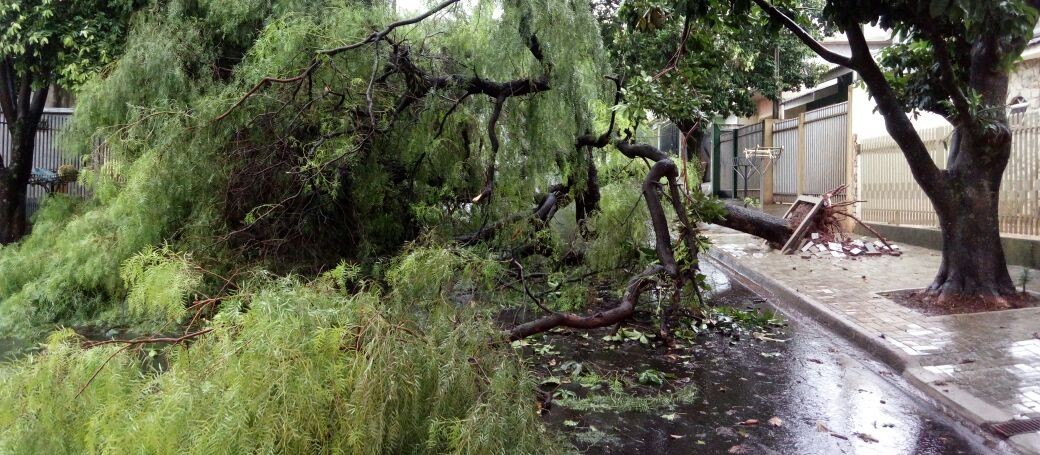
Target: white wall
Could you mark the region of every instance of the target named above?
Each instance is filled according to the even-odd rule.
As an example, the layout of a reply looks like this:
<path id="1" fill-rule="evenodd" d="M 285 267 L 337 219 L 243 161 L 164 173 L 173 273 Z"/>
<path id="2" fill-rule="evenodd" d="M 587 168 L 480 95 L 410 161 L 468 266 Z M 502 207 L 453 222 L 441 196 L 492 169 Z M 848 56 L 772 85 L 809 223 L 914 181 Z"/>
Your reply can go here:
<path id="1" fill-rule="evenodd" d="M 851 95 L 852 115 L 854 119 L 852 122 L 853 132 L 860 140 L 888 135 L 883 118 L 879 113 L 875 112 L 876 104 L 866 89 L 857 81 L 853 87 L 853 91 Z M 917 130 L 927 128 L 951 125 L 947 120 L 940 115 L 928 112 L 920 112 L 916 117 L 910 113 L 911 120 Z"/>

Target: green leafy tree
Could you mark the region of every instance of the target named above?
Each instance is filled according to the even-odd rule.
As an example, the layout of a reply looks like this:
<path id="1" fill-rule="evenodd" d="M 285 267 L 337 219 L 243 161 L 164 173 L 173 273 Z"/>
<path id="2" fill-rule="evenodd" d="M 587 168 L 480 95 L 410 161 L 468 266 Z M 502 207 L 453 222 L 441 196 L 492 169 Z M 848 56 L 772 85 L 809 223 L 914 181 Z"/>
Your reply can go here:
<path id="1" fill-rule="evenodd" d="M 709 124 L 718 117 L 755 115 L 753 96 L 758 94 L 775 101 L 782 92 L 814 85 L 823 67 L 808 61 L 812 54 L 792 34 L 762 27 L 749 32 L 746 17 L 732 14 L 729 2 L 680 0 L 639 0 L 624 3 L 618 10 L 610 29 L 614 35 L 605 38 L 613 59 L 627 76 L 626 102 L 637 111 L 650 111 L 675 123 L 693 144 L 698 144 Z"/>
<path id="2" fill-rule="evenodd" d="M 954 296 L 981 296 L 1001 304 L 1015 292 L 999 237 L 998 199 L 1001 181 L 1011 153 L 1011 132 L 1008 121 L 1008 76 L 1031 37 L 1038 18 L 1039 0 L 1018 0 L 987 2 L 968 0 L 827 0 L 819 19 L 847 36 L 852 55 L 840 55 L 825 49 L 804 27 L 814 22 L 794 12 L 791 2 L 752 0 L 778 24 L 788 28 L 814 52 L 830 62 L 851 68 L 861 76 L 885 120 L 886 128 L 904 154 L 913 176 L 931 201 L 939 218 L 943 244 L 941 268 L 928 290 L 940 300 Z M 946 170 L 938 168 L 906 113 L 920 110 L 942 114 L 955 128 Z M 898 42 L 875 59 L 867 45 L 861 28 L 871 23 L 893 32 Z"/>
<path id="3" fill-rule="evenodd" d="M 26 232 L 25 196 L 34 156 L 35 138 L 51 84 L 73 89 L 112 60 L 119 52 L 125 35 L 130 15 L 141 2 L 134 0 L 6 0 L 0 3 L 0 86 L 0 109 L 8 125 L 11 147 L 8 162 L 0 161 L 0 245 L 19 240 Z"/>

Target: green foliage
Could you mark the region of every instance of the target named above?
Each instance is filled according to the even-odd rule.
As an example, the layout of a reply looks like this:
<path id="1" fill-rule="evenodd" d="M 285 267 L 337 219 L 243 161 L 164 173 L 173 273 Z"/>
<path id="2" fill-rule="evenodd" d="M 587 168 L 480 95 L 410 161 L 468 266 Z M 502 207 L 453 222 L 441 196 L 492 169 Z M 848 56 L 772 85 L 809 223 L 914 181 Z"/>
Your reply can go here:
<path id="1" fill-rule="evenodd" d="M 167 247 L 148 249 L 130 258 L 123 263 L 120 274 L 129 290 L 126 300 L 131 315 L 143 318 L 155 318 L 159 322 L 177 322 L 186 315 L 186 303 L 192 292 L 198 289 L 202 283 L 202 274 L 186 255 L 173 252 Z"/>
<path id="2" fill-rule="evenodd" d="M 108 64 L 119 54 L 126 33 L 128 19 L 132 12 L 144 3 L 139 0 L 20 0 L 0 2 L 0 56 L 12 65 L 13 75 L 31 74 L 33 83 L 38 88 L 54 81 L 66 87 L 75 87 L 94 75 L 97 70 Z"/>
<path id="3" fill-rule="evenodd" d="M 758 94 L 775 99 L 781 92 L 813 85 L 823 68 L 808 61 L 811 54 L 794 36 L 761 27 L 749 32 L 749 22 L 757 25 L 763 17 L 757 12 L 742 15 L 732 14 L 730 1 L 640 0 L 621 3 L 616 16 L 604 20 L 621 22 L 612 28 L 616 34 L 606 38 L 613 58 L 622 63 L 629 80 L 625 101 L 633 106 L 629 111 L 639 114 L 646 109 L 671 120 L 685 130 L 700 124 L 731 115 L 748 116 L 754 113 L 753 95 Z"/>
<path id="4" fill-rule="evenodd" d="M 582 398 L 565 398 L 557 400 L 560 405 L 579 412 L 647 412 L 665 409 L 673 409 L 676 405 L 692 403 L 697 395 L 696 387 L 686 386 L 670 392 L 662 392 L 650 395 L 636 396 L 622 392 L 616 391 L 605 394 L 591 394 Z"/>
<path id="5" fill-rule="evenodd" d="M 601 210 L 585 222 L 592 238 L 586 249 L 586 256 L 589 266 L 596 270 L 609 270 L 633 263 L 640 255 L 640 247 L 644 246 L 648 233 L 647 219 L 648 213 L 640 192 L 632 190 L 639 187 L 633 184 L 636 179 L 602 186 L 602 197 Z"/>
<path id="6" fill-rule="evenodd" d="M 656 335 L 649 333 L 645 333 L 635 329 L 621 327 L 615 334 L 604 336 L 603 339 L 607 341 L 623 342 L 626 341 L 636 341 L 642 344 L 649 344 L 650 340 L 656 337 Z"/>
<path id="7" fill-rule="evenodd" d="M 640 371 L 637 375 L 637 381 L 642 384 L 647 385 L 655 385 L 659 386 L 664 384 L 665 380 L 665 374 L 660 371 L 653 369 L 647 369 Z"/>
<path id="8" fill-rule="evenodd" d="M 473 250 L 444 247 L 417 247 L 401 255 L 387 272 L 386 280 L 395 291 L 395 296 L 403 301 L 433 304 L 450 300 L 454 296 L 466 293 L 474 293 L 489 289 L 497 277 L 501 274 L 503 267 L 499 262 L 481 256 Z"/>
<path id="9" fill-rule="evenodd" d="M 115 344 L 85 350 L 70 329 L 53 334 L 43 352 L 0 367 L 0 453 L 552 453 L 552 437 L 539 428 L 529 392 L 533 386 L 518 358 L 486 343 L 493 333 L 485 323 L 453 311 L 432 313 L 433 317 L 419 325 L 403 312 L 384 307 L 382 295 L 369 291 L 346 295 L 333 290 L 323 281 L 304 285 L 292 279 L 257 280 L 239 297 L 229 300 L 210 326 L 214 330 L 185 346 L 157 346 L 164 361 L 154 368 L 144 353 Z"/>
<path id="10" fill-rule="evenodd" d="M 215 272 L 258 266 L 279 272 L 323 270 L 339 261 L 372 262 L 393 254 L 428 228 L 434 241 L 474 230 L 484 223 L 530 207 L 531 194 L 563 178 L 581 179 L 584 156 L 571 152 L 574 137 L 590 129 L 594 104 L 602 106 L 609 96 L 597 26 L 583 5 L 560 2 L 485 2 L 394 31 L 394 40 L 411 40 L 417 54 L 437 56 L 415 60 L 429 75 L 472 74 L 499 81 L 550 74 L 553 93 L 511 99 L 505 104 L 498 132 L 503 144 L 498 154 L 495 195 L 488 204 L 471 208 L 468 201 L 479 192 L 489 160 L 485 127 L 491 110 L 486 96 L 470 96 L 445 118 L 458 95 L 455 87 L 440 88 L 394 116 L 390 115 L 409 82 L 399 75 L 389 78 L 371 99 L 381 132 L 374 137 L 366 132 L 370 118 L 352 114 L 368 108 L 367 87 L 373 72 L 373 57 L 382 64 L 393 58 L 391 45 L 372 46 L 326 59 L 305 85 L 271 85 L 219 121 L 214 121 L 263 77 L 296 74 L 315 51 L 356 41 L 392 20 L 384 8 L 319 0 L 238 0 L 230 2 L 174 0 L 155 4 L 134 19 L 122 56 L 106 71 L 86 81 L 77 95 L 77 112 L 63 142 L 78 154 L 96 156 L 95 145 L 103 140 L 109 157 L 103 168 L 83 173 L 98 199 L 74 212 L 44 211 L 37 219 L 32 237 L 0 251 L 0 326 L 34 334 L 55 324 L 141 324 L 146 315 L 119 311 L 130 290 L 118 275 L 123 263 L 137 254 L 162 245 Z M 525 46 L 525 33 L 536 32 L 548 63 L 537 62 Z M 407 291 L 435 295 L 438 290 L 418 287 Z"/>

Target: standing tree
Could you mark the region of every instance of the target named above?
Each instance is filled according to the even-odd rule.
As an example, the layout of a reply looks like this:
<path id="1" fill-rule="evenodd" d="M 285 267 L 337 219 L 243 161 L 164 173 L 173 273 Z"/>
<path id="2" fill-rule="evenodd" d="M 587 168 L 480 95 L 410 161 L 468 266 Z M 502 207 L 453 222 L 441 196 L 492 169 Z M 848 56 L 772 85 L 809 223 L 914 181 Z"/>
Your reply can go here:
<path id="1" fill-rule="evenodd" d="M 121 47 L 131 13 L 140 2 L 136 0 L 24 0 L 0 3 L 0 86 L 0 109 L 7 124 L 11 146 L 7 161 L 0 159 L 0 245 L 18 241 L 27 231 L 25 200 L 34 156 L 35 138 L 51 84 L 72 88 L 84 81 L 93 72 L 110 62 Z"/>
<path id="2" fill-rule="evenodd" d="M 871 93 L 891 135 L 904 153 L 913 175 L 931 201 L 939 218 L 943 242 L 941 267 L 928 292 L 940 303 L 956 297 L 982 297 L 1001 307 L 1015 291 L 1006 264 L 999 234 L 998 205 L 1000 183 L 1011 153 L 1011 138 L 1007 110 L 1008 74 L 1028 42 L 1037 19 L 1038 0 L 983 2 L 968 0 L 828 0 L 818 19 L 846 34 L 852 55 L 840 55 L 825 48 L 801 26 L 810 22 L 789 9 L 790 3 L 753 0 L 775 23 L 784 25 L 824 60 L 856 70 Z M 955 128 L 946 170 L 937 167 L 906 113 L 919 109 L 943 115 Z M 898 42 L 875 59 L 868 48 L 862 30 L 863 24 L 875 24 L 894 33 Z"/>
<path id="3" fill-rule="evenodd" d="M 641 0 L 623 3 L 613 20 L 620 23 L 612 28 L 614 35 L 603 38 L 613 58 L 629 76 L 627 99 L 639 111 L 648 110 L 673 122 L 691 144 L 699 144 L 712 121 L 720 117 L 754 115 L 757 110 L 752 98 L 756 93 L 775 101 L 782 92 L 813 85 L 824 68 L 809 61 L 812 54 L 790 33 L 747 33 L 746 18 L 732 15 L 728 2 L 698 1 Z"/>

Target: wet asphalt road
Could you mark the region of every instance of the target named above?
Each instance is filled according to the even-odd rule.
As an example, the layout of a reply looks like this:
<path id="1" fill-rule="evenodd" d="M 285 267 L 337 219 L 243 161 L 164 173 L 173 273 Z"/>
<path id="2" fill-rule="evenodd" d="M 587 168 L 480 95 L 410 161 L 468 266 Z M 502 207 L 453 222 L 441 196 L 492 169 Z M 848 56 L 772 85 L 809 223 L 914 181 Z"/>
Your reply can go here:
<path id="1" fill-rule="evenodd" d="M 689 404 L 642 413 L 578 412 L 556 405 L 544 417 L 547 424 L 565 434 L 579 452 L 608 454 L 623 453 L 730 454 L 905 454 L 910 455 L 1003 453 L 1002 448 L 987 449 L 980 439 L 941 415 L 928 403 L 907 393 L 898 374 L 804 316 L 786 318 L 788 325 L 769 337 L 786 341 L 762 341 L 746 336 L 735 339 L 714 333 L 701 336 L 679 348 L 602 342 L 601 337 L 611 331 L 605 328 L 586 338 L 568 334 L 547 335 L 546 340 L 559 354 L 531 356 L 532 364 L 550 374 L 549 362 L 557 365 L 576 359 L 595 371 L 633 376 L 648 367 L 674 376 L 662 387 L 666 390 L 692 383 L 699 391 L 696 400 Z M 703 267 L 714 283 L 717 303 L 737 307 L 765 307 L 765 303 L 745 287 L 731 281 L 718 269 L 708 264 Z M 567 387 L 582 395 L 581 387 L 571 383 Z M 740 424 L 755 419 L 758 424 Z M 604 437 L 590 439 L 590 433 Z"/>

